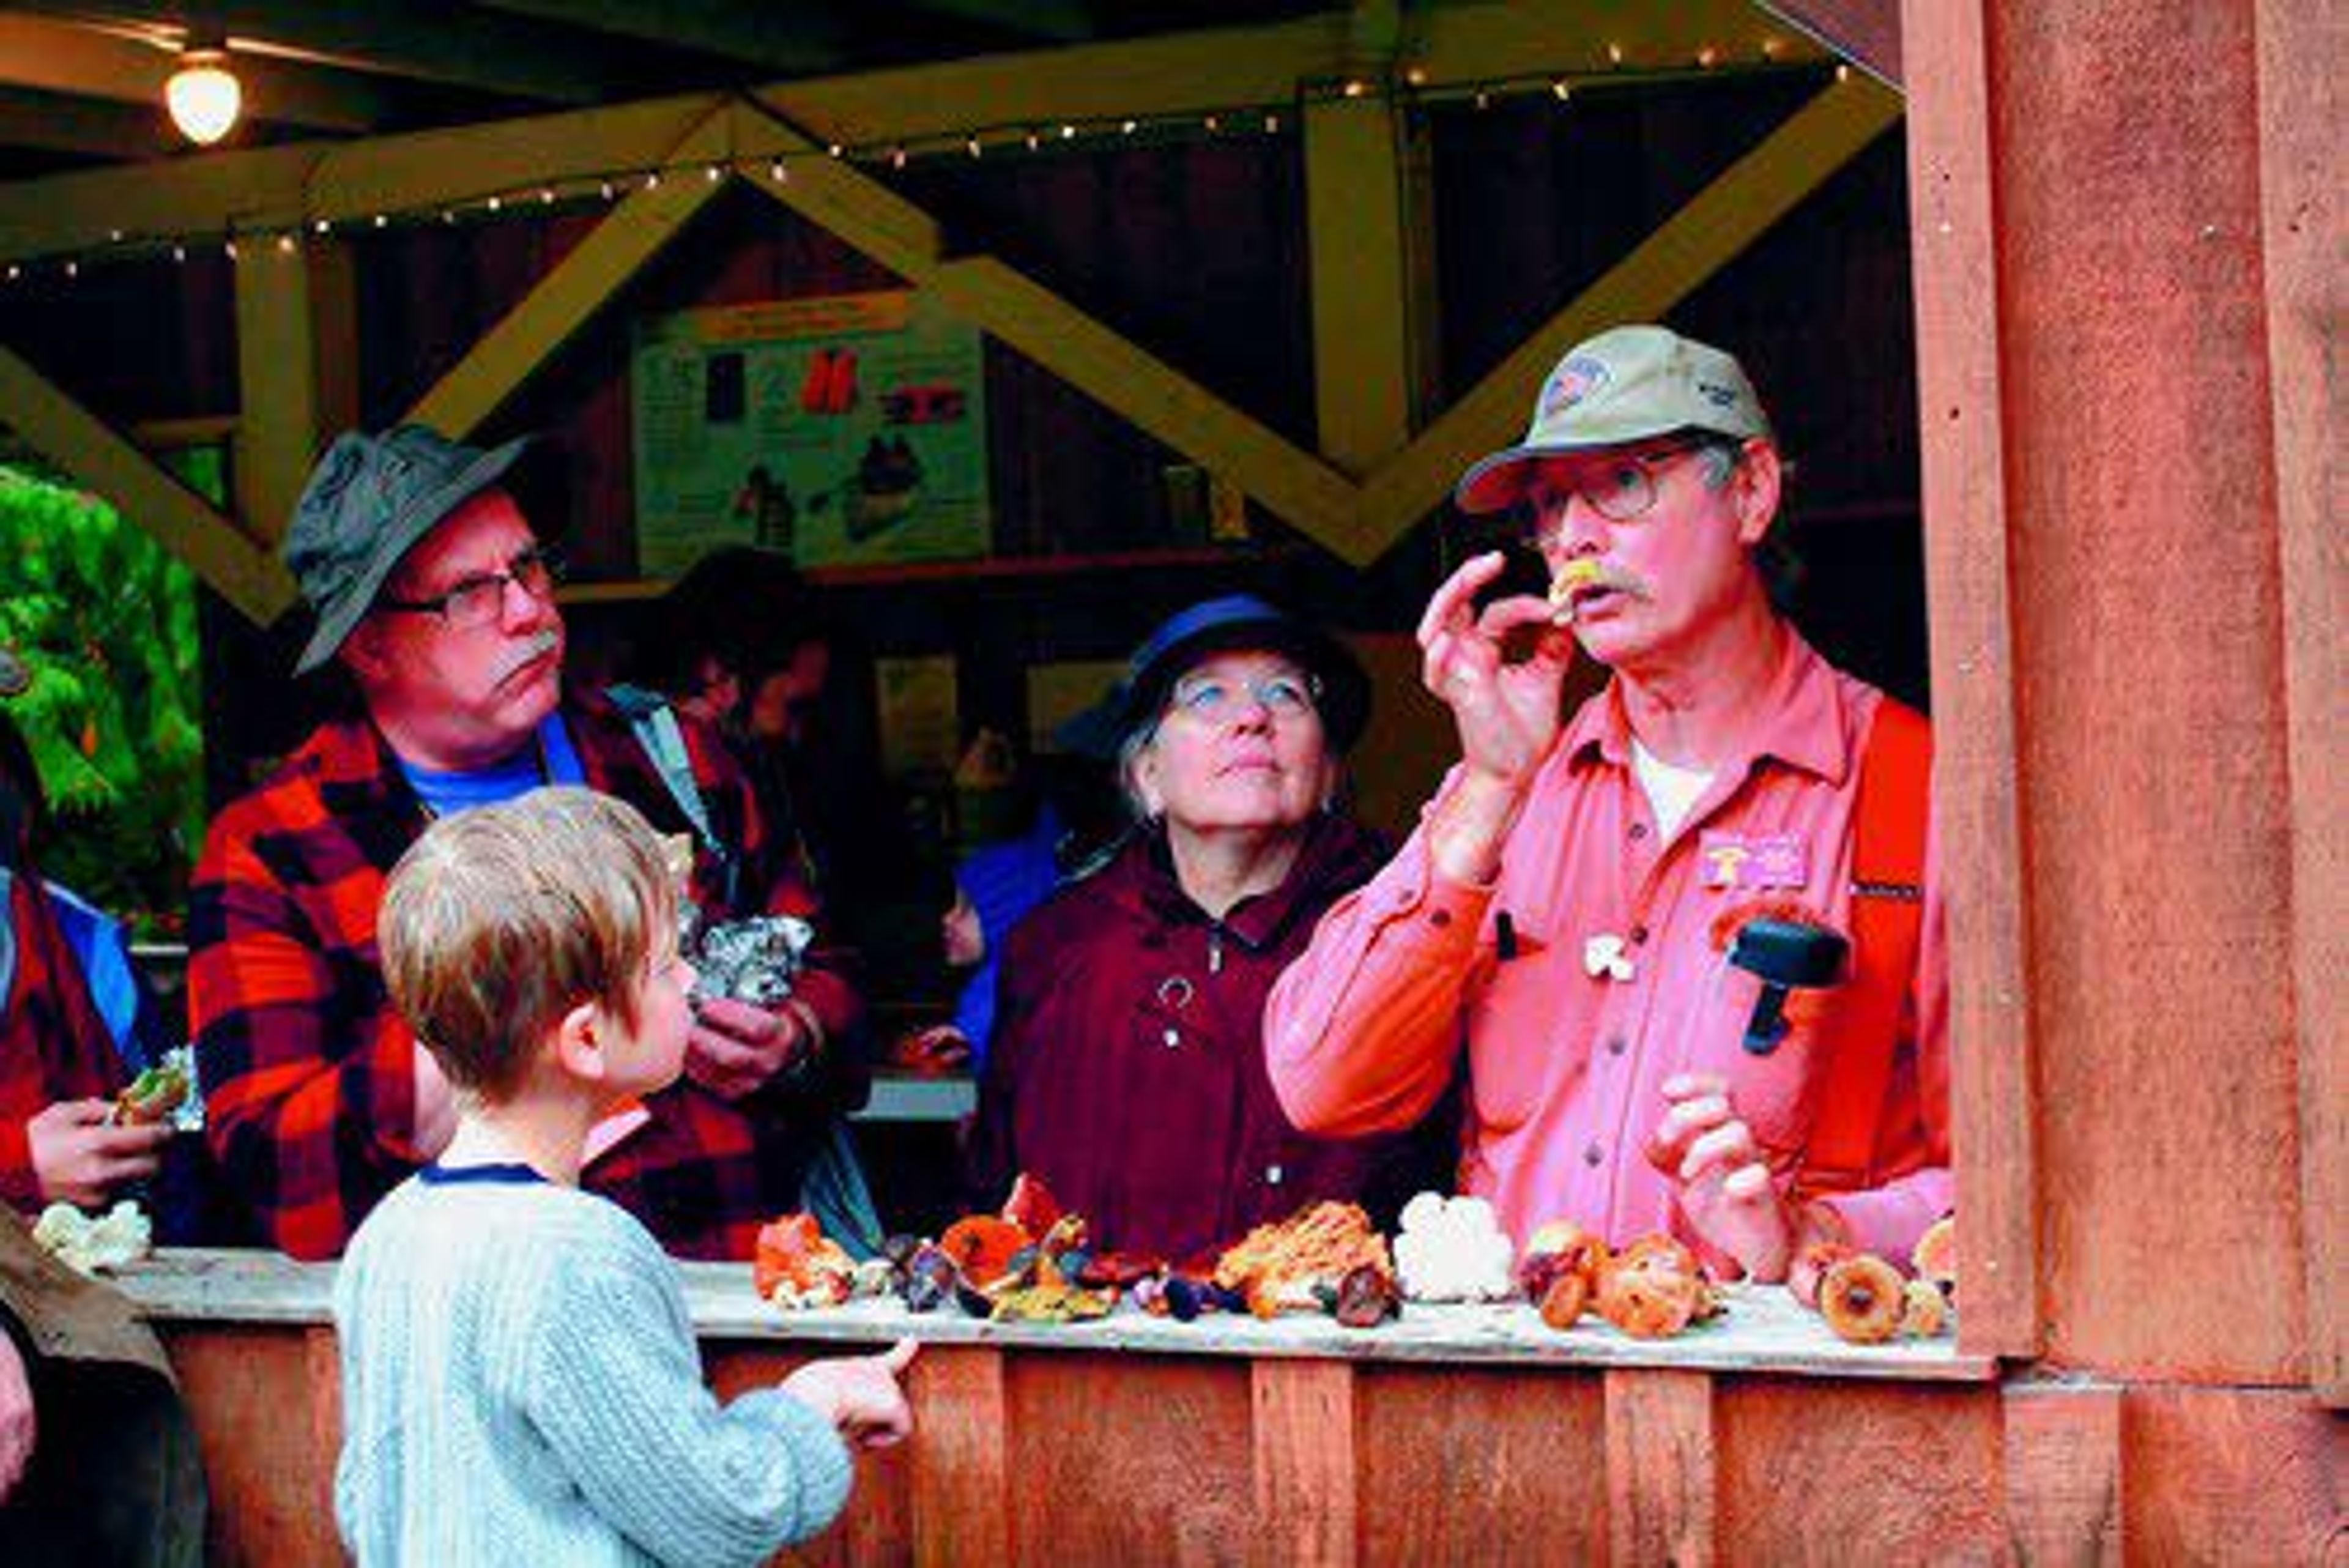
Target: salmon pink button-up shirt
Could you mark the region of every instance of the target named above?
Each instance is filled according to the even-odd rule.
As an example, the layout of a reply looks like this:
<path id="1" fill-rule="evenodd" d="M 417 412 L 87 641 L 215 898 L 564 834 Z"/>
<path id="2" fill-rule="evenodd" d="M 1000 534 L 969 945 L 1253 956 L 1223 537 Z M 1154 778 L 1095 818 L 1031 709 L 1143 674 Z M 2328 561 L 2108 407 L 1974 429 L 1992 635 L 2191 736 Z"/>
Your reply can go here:
<path id="1" fill-rule="evenodd" d="M 1275 1089 L 1299 1126 L 1331 1134 L 1406 1126 L 1442 1093 L 1465 1034 L 1471 1082 L 1462 1142 L 1461 1190 L 1486 1198 L 1517 1241 L 1551 1218 L 1571 1218 L 1616 1240 L 1677 1228 L 1671 1181 L 1643 1158 L 1642 1147 L 1667 1108 L 1661 1085 L 1682 1071 L 1723 1075 L 1785 1191 L 1802 1195 L 1805 1142 L 1819 1106 L 1837 991 L 1794 994 L 1788 1035 L 1770 1055 L 1750 1055 L 1740 1044 L 1759 982 L 1724 961 L 1719 931 L 1747 907 L 1793 900 L 1849 933 L 1854 812 L 1862 755 L 1882 694 L 1832 668 L 1791 632 L 1760 726 L 1723 763 L 1681 827 L 1666 838 L 1631 769 L 1630 728 L 1614 685 L 1584 705 L 1536 779 L 1492 887 L 1460 886 L 1433 872 L 1423 826 L 1373 881 L 1335 906 L 1268 1002 L 1265 1040 Z M 1920 934 L 1875 1142 L 1875 1186 L 1828 1199 L 1860 1245 L 1901 1259 L 1952 1199 L 1947 1138 L 1946 969 L 1941 908 L 1928 860 Z"/>

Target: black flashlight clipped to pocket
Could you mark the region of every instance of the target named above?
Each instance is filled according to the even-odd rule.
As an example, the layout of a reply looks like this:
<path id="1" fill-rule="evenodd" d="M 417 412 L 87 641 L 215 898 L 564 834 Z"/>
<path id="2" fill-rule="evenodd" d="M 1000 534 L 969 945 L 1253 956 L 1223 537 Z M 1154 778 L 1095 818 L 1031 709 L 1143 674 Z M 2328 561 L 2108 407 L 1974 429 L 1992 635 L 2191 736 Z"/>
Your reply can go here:
<path id="1" fill-rule="evenodd" d="M 1770 1055 L 1789 1031 L 1783 1009 L 1789 990 L 1827 987 L 1841 979 L 1849 945 L 1844 937 L 1833 930 L 1809 922 L 1757 918 L 1739 928 L 1727 957 L 1731 964 L 1756 976 L 1762 987 L 1745 1028 L 1742 1044 L 1748 1054 Z"/>

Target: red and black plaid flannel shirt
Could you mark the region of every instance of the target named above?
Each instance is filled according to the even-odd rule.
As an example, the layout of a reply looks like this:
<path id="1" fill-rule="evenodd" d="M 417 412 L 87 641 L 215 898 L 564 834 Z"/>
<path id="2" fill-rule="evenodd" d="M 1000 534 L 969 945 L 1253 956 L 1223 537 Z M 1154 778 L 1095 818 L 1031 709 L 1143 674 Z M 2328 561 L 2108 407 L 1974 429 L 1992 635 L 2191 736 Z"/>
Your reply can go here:
<path id="1" fill-rule="evenodd" d="M 191 897 L 189 1001 L 211 1142 L 233 1191 L 266 1239 L 297 1258 L 337 1255 L 371 1207 L 421 1163 L 415 1145 L 412 1035 L 388 1002 L 374 930 L 387 875 L 426 823 L 421 805 L 380 736 L 364 722 L 324 724 L 257 790 L 226 808 L 211 826 Z M 747 1260 L 762 1220 L 795 1208 L 812 1131 L 865 1091 L 859 1002 L 830 955 L 817 951 L 793 988 L 823 1026 L 825 1060 L 730 1104 L 685 1080 L 647 1099 L 653 1120 L 587 1168 L 582 1184 L 627 1207 L 676 1254 Z M 697 843 L 693 893 L 712 918 L 764 912 L 815 915 L 814 897 L 791 870 L 788 846 L 769 838 L 739 770 L 711 731 L 680 721 L 714 835 L 741 850 L 730 907 L 722 867 Z M 665 834 L 692 830 L 622 715 L 596 698 L 566 702 L 564 721 L 592 786 L 628 801 Z"/>
<path id="2" fill-rule="evenodd" d="M 112 1096 L 128 1078 L 109 1030 L 97 1010 L 79 966 L 37 874 L 25 865 L 8 874 L 6 918 L 14 948 L 13 971 L 5 998 L 0 998 L 0 1199 L 29 1213 L 42 1207 L 39 1183 L 32 1164 L 26 1123 L 54 1102 Z"/>

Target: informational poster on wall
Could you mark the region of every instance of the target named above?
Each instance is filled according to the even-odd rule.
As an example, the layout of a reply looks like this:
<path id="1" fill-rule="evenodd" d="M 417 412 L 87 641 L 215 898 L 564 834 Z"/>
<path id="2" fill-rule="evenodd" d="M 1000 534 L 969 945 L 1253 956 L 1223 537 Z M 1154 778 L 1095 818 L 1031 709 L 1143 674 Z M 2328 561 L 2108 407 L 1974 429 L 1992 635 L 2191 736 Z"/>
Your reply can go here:
<path id="1" fill-rule="evenodd" d="M 639 321 L 631 360 L 638 560 L 647 576 L 675 577 L 710 547 L 753 543 L 786 552 L 803 567 L 957 558 L 986 554 L 990 541 L 981 333 L 929 306 L 918 291 L 887 291 L 694 310 Z"/>

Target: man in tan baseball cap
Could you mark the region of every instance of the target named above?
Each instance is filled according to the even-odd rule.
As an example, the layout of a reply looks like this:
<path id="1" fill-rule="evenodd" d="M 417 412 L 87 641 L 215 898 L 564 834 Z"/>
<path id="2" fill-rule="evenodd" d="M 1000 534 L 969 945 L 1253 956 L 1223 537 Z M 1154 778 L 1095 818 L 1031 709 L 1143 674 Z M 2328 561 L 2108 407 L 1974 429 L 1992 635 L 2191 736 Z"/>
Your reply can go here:
<path id="1" fill-rule="evenodd" d="M 1460 1168 L 1520 1243 L 1542 1222 L 1571 1218 L 1619 1245 L 1649 1231 L 1677 1234 L 1724 1274 L 1782 1279 L 1800 1245 L 1831 1238 L 1900 1257 L 1952 1202 L 1946 1117 L 1946 985 L 1940 895 L 1923 870 L 1930 733 L 1922 718 L 1823 660 L 1772 607 L 1752 558 L 1778 514 L 1785 470 L 1761 400 L 1732 356 L 1656 326 L 1621 326 L 1573 347 L 1542 385 L 1525 439 L 1472 466 L 1455 494 L 1464 512 L 1516 510 L 1556 582 L 1551 594 L 1475 601 L 1505 566 L 1499 551 L 1470 559 L 1436 591 L 1419 627 L 1425 685 L 1453 710 L 1462 753 L 1404 850 L 1366 888 L 1333 909 L 1269 999 L 1267 1062 L 1285 1109 L 1304 1131 L 1350 1137 L 1409 1124 L 1444 1092 L 1464 1034 L 1471 1076 Z M 1825 961 L 1791 1030 L 1778 1030 L 1755 975 L 1723 960 L 1750 932 Z M 1561 723 L 1561 684 L 1578 648 L 1612 669 L 1607 688 Z"/>
<path id="2" fill-rule="evenodd" d="M 1728 354 L 1654 326 L 1628 326 L 1604 331 L 1570 350 L 1544 382 L 1525 439 L 1473 464 L 1455 490 L 1456 503 L 1464 513 L 1491 513 L 1520 502 L 1529 469 L 1541 459 L 1640 443 L 1684 432 L 1706 432 L 1736 441 L 1774 439 L 1770 423 L 1742 367 Z"/>

